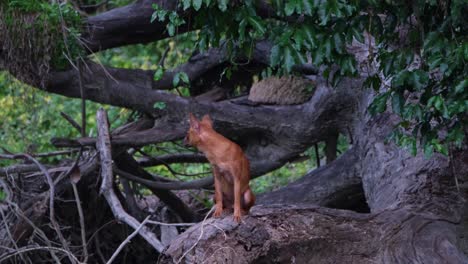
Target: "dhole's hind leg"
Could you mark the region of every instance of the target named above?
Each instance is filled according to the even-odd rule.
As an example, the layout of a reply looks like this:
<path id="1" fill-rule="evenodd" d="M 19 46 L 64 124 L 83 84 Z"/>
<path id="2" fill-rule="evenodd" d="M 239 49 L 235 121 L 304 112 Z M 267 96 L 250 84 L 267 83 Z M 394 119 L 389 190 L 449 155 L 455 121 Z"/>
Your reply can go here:
<path id="1" fill-rule="evenodd" d="M 242 201 L 242 213 L 244 214 L 248 214 L 250 209 L 255 203 L 255 196 L 249 187 L 243 194 Z"/>

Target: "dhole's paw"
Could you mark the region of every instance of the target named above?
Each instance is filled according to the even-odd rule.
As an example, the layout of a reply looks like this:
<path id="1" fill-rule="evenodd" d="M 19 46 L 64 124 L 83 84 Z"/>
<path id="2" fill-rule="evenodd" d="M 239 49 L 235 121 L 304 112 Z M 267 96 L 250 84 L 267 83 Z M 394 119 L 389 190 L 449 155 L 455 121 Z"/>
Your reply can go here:
<path id="1" fill-rule="evenodd" d="M 223 213 L 223 209 L 221 208 L 216 208 L 216 209 L 213 215 L 216 219 L 217 218 L 221 217 L 222 213 Z"/>
<path id="2" fill-rule="evenodd" d="M 238 223 L 242 222 L 241 221 L 241 214 L 239 213 L 234 213 L 233 219 Z"/>

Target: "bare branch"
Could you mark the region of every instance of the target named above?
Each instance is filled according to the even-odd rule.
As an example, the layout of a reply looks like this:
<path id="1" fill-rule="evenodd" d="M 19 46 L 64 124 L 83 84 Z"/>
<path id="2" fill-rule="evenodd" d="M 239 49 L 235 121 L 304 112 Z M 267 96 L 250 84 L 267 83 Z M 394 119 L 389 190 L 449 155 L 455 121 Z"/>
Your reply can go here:
<path id="1" fill-rule="evenodd" d="M 175 194 L 168 190 L 159 189 L 151 187 L 148 187 L 156 196 L 177 214 L 186 222 L 190 222 L 194 221 L 198 218 L 198 214 L 193 211 L 190 207 Z M 154 179 L 153 175 L 149 173 L 139 166 L 135 159 L 130 155 L 126 151 L 115 157 L 116 166 L 121 170 L 128 173 L 129 171 L 133 175 L 137 175 L 137 177 L 145 179 Z M 162 182 L 170 182 L 172 181 L 162 178 L 161 180 L 158 176 L 157 180 L 159 180 Z"/>
<path id="2" fill-rule="evenodd" d="M 143 228 L 150 218 L 149 214 L 140 225 L 135 229 L 133 233 L 128 236 L 119 246 L 108 261 L 107 260 L 106 264 L 110 264 L 113 262 L 120 252 L 125 246 L 125 245 L 129 243 L 131 239 L 137 235 L 142 228 Z"/>
<path id="3" fill-rule="evenodd" d="M 140 165 L 140 166 L 147 167 L 155 166 L 174 163 L 206 163 L 208 162 L 206 158 L 203 154 L 193 153 L 181 153 L 179 154 L 171 154 L 154 157 L 143 157 L 137 160 Z"/>
<path id="4" fill-rule="evenodd" d="M 49 215 L 51 223 L 54 228 L 61 243 L 67 253 L 67 255 L 72 263 L 74 263 L 74 258 L 76 259 L 71 252 L 68 246 L 68 242 L 64 237 L 62 233 L 59 225 L 55 217 L 54 198 L 55 200 L 55 185 L 47 169 L 39 162 L 29 154 L 12 154 L 14 155 L 6 154 L 0 154 L 0 158 L 13 159 L 27 159 L 33 162 L 40 170 L 46 178 L 49 186 Z"/>
<path id="5" fill-rule="evenodd" d="M 74 119 L 64 112 L 60 112 L 61 116 L 66 120 L 76 129 L 77 129 L 80 133 L 82 129 L 81 127 Z"/>
<path id="6" fill-rule="evenodd" d="M 81 202 L 78 191 L 76 185 L 73 181 L 71 181 L 77 207 L 79 216 L 80 228 L 82 242 L 83 254 L 84 254 L 83 259 L 83 263 L 87 263 L 88 261 L 89 253 L 88 255 L 86 236 L 86 228 L 83 211 L 81 204 Z"/>
<path id="7" fill-rule="evenodd" d="M 39 171 L 40 169 L 34 164 L 20 164 L 16 165 L 13 165 L 8 167 L 0 168 L 0 176 L 7 176 L 8 174 L 21 173 L 25 173 Z"/>
<path id="8" fill-rule="evenodd" d="M 35 246 L 31 247 L 24 247 L 19 249 L 19 250 L 12 253 L 0 259 L 1 264 L 2 263 L 8 259 L 20 254 L 26 253 L 32 251 L 42 250 L 51 251 L 56 251 L 64 253 L 72 257 L 71 261 L 73 262 L 71 263 L 80 263 L 78 259 L 70 252 L 61 248 L 54 247 L 50 246 L 45 247 L 43 246 Z"/>
<path id="9" fill-rule="evenodd" d="M 205 188 L 213 184 L 213 177 L 208 177 L 198 180 L 191 181 L 187 182 L 183 182 L 179 181 L 166 183 L 167 182 L 159 182 L 143 179 L 141 178 L 121 170 L 117 168 L 114 168 L 115 173 L 119 174 L 119 175 L 128 179 L 152 188 L 164 190 L 175 190 L 196 189 Z"/>
<path id="10" fill-rule="evenodd" d="M 124 222 L 135 229 L 140 228 L 140 223 L 134 218 L 127 213 L 126 213 L 121 204 L 113 189 L 113 182 L 112 163 L 111 148 L 109 130 L 109 126 L 106 112 L 102 109 L 99 109 L 97 113 L 98 135 L 98 139 L 95 147 L 99 150 L 101 162 L 101 170 L 102 182 L 100 190 L 106 199 L 113 213 L 119 220 Z M 159 252 L 163 251 L 164 247 L 154 234 L 147 227 L 141 227 L 139 234 L 153 247 Z"/>

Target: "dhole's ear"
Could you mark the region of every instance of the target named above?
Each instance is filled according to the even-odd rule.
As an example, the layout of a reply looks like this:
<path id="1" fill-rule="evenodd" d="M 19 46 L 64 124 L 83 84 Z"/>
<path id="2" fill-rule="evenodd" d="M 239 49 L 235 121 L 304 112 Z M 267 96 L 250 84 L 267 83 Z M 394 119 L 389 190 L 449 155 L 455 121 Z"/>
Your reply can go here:
<path id="1" fill-rule="evenodd" d="M 213 123 L 212 120 L 209 115 L 204 115 L 201 122 L 202 122 L 209 125 L 211 128 Z"/>
<path id="2" fill-rule="evenodd" d="M 190 118 L 190 127 L 194 129 L 198 132 L 200 131 L 200 123 L 195 116 L 191 113 L 189 114 Z"/>

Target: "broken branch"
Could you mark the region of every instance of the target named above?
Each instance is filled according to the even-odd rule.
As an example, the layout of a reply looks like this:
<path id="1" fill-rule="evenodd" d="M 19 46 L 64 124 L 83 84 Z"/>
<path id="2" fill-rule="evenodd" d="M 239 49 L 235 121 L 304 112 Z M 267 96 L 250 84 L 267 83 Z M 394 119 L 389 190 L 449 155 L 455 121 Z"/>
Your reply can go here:
<path id="1" fill-rule="evenodd" d="M 154 234 L 147 227 L 141 227 L 139 222 L 125 211 L 113 189 L 113 179 L 112 164 L 111 147 L 109 131 L 109 126 L 106 112 L 102 108 L 97 111 L 98 136 L 96 146 L 99 152 L 101 161 L 101 172 L 102 182 L 100 191 L 104 196 L 108 203 L 114 215 L 119 220 L 124 222 L 136 230 L 140 227 L 139 233 L 149 244 L 159 252 L 163 251 L 164 247 Z"/>

